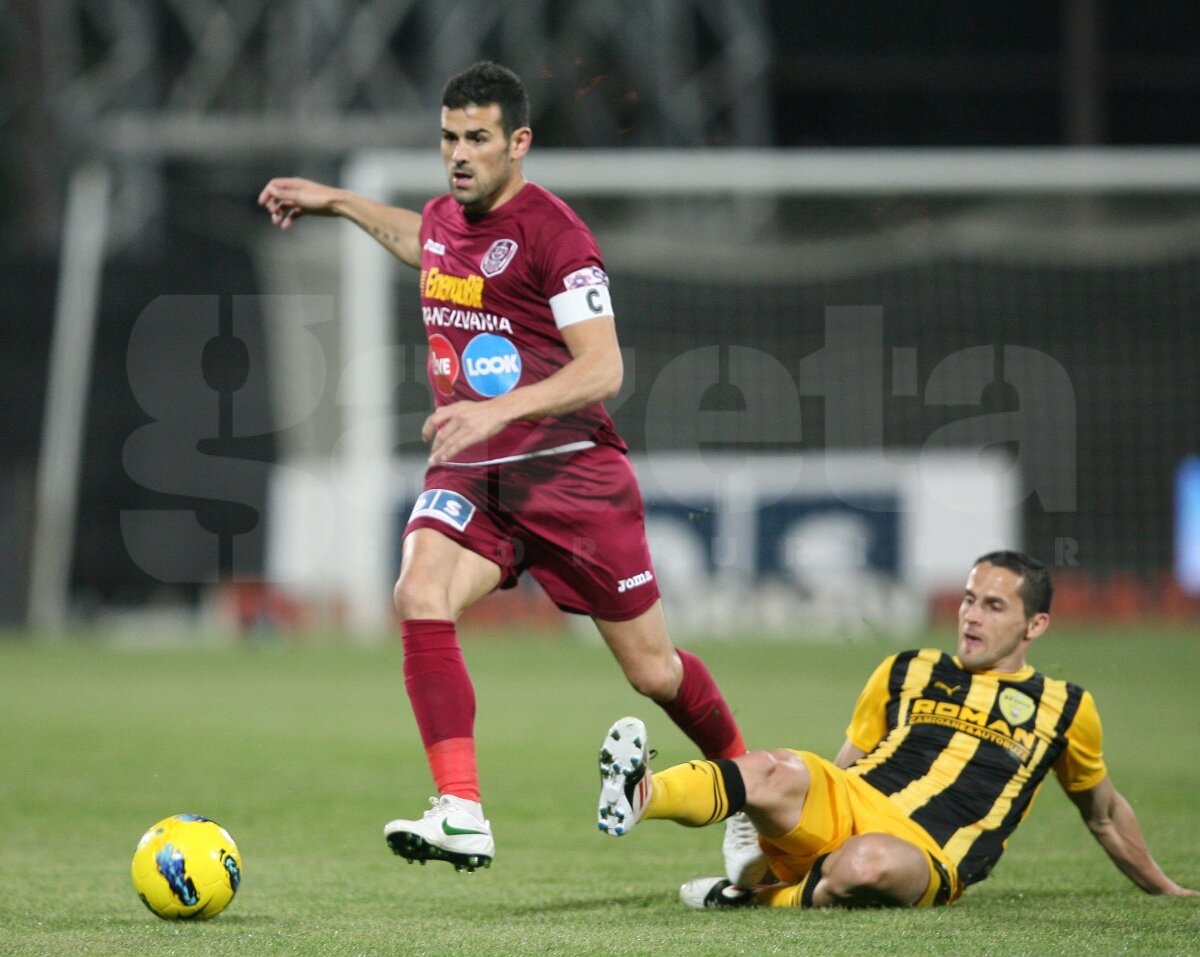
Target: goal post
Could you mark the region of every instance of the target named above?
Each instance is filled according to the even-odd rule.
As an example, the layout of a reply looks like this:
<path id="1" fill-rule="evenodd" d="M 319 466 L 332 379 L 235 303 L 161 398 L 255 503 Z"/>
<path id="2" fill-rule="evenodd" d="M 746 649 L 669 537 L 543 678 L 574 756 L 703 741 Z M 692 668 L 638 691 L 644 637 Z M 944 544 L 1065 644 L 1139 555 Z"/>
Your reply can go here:
<path id="1" fill-rule="evenodd" d="M 63 238 L 37 477 L 28 592 L 28 620 L 33 627 L 51 634 L 60 629 L 70 619 L 70 581 L 87 420 L 87 398 L 89 393 L 109 211 L 110 171 L 100 163 L 89 163 L 73 171 L 66 198 Z"/>

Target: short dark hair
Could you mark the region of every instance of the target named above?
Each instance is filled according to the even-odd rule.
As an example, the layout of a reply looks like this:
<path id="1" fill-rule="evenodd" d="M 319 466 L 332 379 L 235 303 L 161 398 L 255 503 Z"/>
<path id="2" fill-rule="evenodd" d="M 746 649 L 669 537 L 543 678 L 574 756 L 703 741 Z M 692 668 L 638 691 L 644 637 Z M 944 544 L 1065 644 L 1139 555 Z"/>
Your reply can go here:
<path id="1" fill-rule="evenodd" d="M 530 110 L 527 94 L 519 77 L 510 69 L 489 61 L 480 61 L 450 79 L 443 90 L 442 105 L 448 109 L 462 109 L 469 105 L 483 106 L 493 104 L 500 108 L 502 129 L 508 137 L 518 129 L 529 125 Z"/>
<path id="2" fill-rule="evenodd" d="M 1037 613 L 1049 613 L 1051 606 L 1054 588 L 1049 569 L 1044 563 L 1024 553 L 1012 550 L 997 550 L 983 555 L 976 560 L 973 567 L 985 563 L 1011 571 L 1022 579 L 1018 592 L 1022 599 L 1026 619 Z"/>

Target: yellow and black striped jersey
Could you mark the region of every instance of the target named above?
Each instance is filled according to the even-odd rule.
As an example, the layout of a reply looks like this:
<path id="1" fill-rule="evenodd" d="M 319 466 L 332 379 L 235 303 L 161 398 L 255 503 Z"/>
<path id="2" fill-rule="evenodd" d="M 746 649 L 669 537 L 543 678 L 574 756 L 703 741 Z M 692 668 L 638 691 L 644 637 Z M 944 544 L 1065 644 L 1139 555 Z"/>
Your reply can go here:
<path id="1" fill-rule="evenodd" d="M 1016 673 L 972 672 L 962 668 L 957 658 L 937 650 L 925 649 L 890 656 L 876 669 L 859 697 L 847 734 L 848 741 L 867 754 L 849 769 L 886 795 L 932 836 L 958 867 L 964 886 L 984 879 L 1002 854 L 1007 838 L 1025 816 L 1048 771 L 1053 769 L 1066 791 L 1091 789 L 1105 777 L 1100 720 L 1091 694 L 1076 685 L 1044 676 L 1029 666 Z"/>

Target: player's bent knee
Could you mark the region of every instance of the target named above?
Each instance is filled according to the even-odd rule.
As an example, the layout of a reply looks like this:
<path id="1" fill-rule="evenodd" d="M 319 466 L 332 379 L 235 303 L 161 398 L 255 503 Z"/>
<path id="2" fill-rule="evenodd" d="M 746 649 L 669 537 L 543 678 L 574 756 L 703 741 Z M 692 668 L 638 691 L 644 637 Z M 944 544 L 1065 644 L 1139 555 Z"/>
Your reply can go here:
<path id="1" fill-rule="evenodd" d="M 444 620 L 453 618 L 448 592 L 443 588 L 434 587 L 408 577 L 403 577 L 394 585 L 393 595 L 394 603 L 401 620 Z"/>
<path id="2" fill-rule="evenodd" d="M 892 860 L 887 849 L 878 842 L 871 839 L 874 835 L 865 835 L 859 839 L 848 842 L 843 847 L 843 852 L 838 861 L 835 871 L 842 884 L 851 889 L 881 889 L 886 885 L 892 869 Z"/>
<path id="3" fill-rule="evenodd" d="M 824 874 L 829 893 L 845 904 L 892 905 L 911 905 L 919 899 L 928 881 L 928 870 L 923 853 L 916 847 L 899 838 L 884 834 L 865 834 L 849 839 L 831 857 Z"/>
<path id="4" fill-rule="evenodd" d="M 792 751 L 783 749 L 753 751 L 735 759 L 739 767 L 746 790 L 748 803 L 760 807 L 769 807 L 803 801 L 810 784 L 810 774 L 802 758 Z"/>
<path id="5" fill-rule="evenodd" d="M 679 691 L 679 676 L 676 669 L 671 668 L 671 662 L 649 659 L 624 665 L 623 669 L 626 679 L 637 692 L 657 702 L 666 702 L 672 700 Z"/>

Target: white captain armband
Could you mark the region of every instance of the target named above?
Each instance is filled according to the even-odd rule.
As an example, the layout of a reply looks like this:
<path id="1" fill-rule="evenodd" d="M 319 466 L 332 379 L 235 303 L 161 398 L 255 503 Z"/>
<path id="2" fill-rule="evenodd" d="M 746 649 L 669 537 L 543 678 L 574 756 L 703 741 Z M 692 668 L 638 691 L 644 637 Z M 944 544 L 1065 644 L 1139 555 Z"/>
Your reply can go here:
<path id="1" fill-rule="evenodd" d="M 549 301 L 557 327 L 561 329 L 573 324 L 602 316 L 614 316 L 608 285 L 608 278 L 598 267 L 590 267 L 571 274 L 564 280 L 567 290 L 552 297 Z"/>

